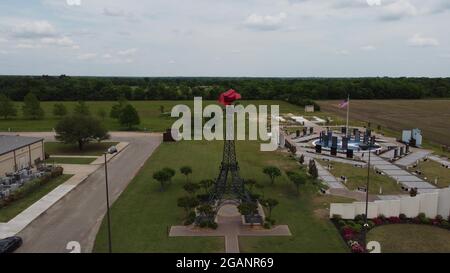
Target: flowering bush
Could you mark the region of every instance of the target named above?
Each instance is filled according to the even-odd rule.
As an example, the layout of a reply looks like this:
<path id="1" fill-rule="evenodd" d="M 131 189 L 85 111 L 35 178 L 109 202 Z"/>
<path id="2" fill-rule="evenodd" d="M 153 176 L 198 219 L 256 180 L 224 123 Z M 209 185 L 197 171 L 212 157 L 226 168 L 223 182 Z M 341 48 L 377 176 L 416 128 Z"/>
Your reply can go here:
<path id="1" fill-rule="evenodd" d="M 355 241 L 349 241 L 349 244 L 351 248 L 352 253 L 364 253 L 365 251 L 364 249 L 359 242 Z"/>
<path id="2" fill-rule="evenodd" d="M 388 221 L 393 224 L 397 224 L 402 222 L 402 220 L 398 217 L 389 217 Z"/>
<path id="3" fill-rule="evenodd" d="M 378 218 L 374 218 L 372 221 L 374 224 L 376 226 L 384 224 L 384 221 L 382 219 Z"/>

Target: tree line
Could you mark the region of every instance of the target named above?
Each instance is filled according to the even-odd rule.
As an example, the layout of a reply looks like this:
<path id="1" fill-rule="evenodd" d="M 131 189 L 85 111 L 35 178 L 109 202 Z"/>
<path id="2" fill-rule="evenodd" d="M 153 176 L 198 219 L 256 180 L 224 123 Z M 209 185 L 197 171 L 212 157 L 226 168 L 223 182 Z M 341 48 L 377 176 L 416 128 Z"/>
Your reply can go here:
<path id="1" fill-rule="evenodd" d="M 309 103 L 313 100 L 340 99 L 350 96 L 354 99 L 410 99 L 433 98 L 450 98 L 450 78 L 213 78 L 192 77 L 164 78 L 136 77 L 89 77 L 51 76 L 43 76 L 0 76 L 0 93 L 16 101 L 22 101 L 27 94 L 31 92 L 37 95 L 40 100 L 48 101 L 107 100 L 114 100 L 122 96 L 129 100 L 189 100 L 196 96 L 201 96 L 205 99 L 215 100 L 220 93 L 230 88 L 235 89 L 242 94 L 244 99 L 276 99 L 285 100 L 298 105 Z"/>

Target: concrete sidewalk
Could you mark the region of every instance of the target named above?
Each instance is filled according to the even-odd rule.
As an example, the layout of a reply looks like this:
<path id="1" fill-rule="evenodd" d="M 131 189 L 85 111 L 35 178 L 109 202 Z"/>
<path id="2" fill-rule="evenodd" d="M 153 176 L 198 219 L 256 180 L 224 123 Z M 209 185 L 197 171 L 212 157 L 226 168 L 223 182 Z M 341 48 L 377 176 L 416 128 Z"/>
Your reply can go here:
<path id="1" fill-rule="evenodd" d="M 94 162 L 88 165 L 76 164 L 57 164 L 64 168 L 64 174 L 71 174 L 73 176 L 65 182 L 57 187 L 39 200 L 6 223 L 0 223 L 0 239 L 16 235 L 31 223 L 79 185 L 84 182 L 86 178 L 87 178 L 104 164 L 104 159 L 102 156 L 97 159 L 101 159 L 101 163 L 93 164 Z M 118 152 L 114 154 L 107 154 L 107 160 L 108 162 L 122 151 L 128 146 L 127 142 L 121 143 L 118 145 Z"/>

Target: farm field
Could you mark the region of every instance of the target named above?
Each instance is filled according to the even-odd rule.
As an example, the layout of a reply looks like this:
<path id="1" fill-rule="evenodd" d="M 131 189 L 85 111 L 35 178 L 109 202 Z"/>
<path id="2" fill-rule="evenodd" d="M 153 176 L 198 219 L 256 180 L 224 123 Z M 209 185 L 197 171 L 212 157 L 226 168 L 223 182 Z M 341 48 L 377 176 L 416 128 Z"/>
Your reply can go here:
<path id="1" fill-rule="evenodd" d="M 169 238 L 167 234 L 169 226 L 181 225 L 184 213 L 182 208 L 177 207 L 177 198 L 186 194 L 182 188 L 186 178 L 179 173 L 179 167 L 186 165 L 192 166 L 193 172 L 189 179 L 194 182 L 217 177 L 224 143 L 220 141 L 207 142 L 203 141 L 183 141 L 175 143 L 163 143 L 146 163 L 112 207 L 111 216 L 114 248 L 116 252 L 224 252 L 224 238 L 185 237 L 181 238 Z M 333 199 L 317 199 L 316 189 L 309 180 L 301 189 L 298 197 L 294 186 L 288 179 L 285 171 L 298 169 L 299 165 L 285 153 L 277 152 L 259 152 L 259 142 L 239 141 L 235 145 L 241 174 L 244 179 L 252 178 L 264 185 L 264 189 L 254 189 L 256 193 L 279 200 L 279 204 L 273 211 L 273 218 L 280 224 L 288 224 L 293 236 L 289 237 L 240 238 L 240 252 L 345 252 L 349 250 L 328 218 L 317 215 L 315 209 L 324 210 Z M 159 183 L 152 178 L 153 172 L 169 166 L 178 172 L 165 191 L 161 193 Z M 106 221 L 103 222 L 96 239 L 94 252 L 107 252 L 107 242 Z M 263 166 L 272 165 L 279 167 L 283 172 L 282 176 L 277 178 L 275 184 L 271 185 L 268 177 L 262 173 Z"/>
<path id="2" fill-rule="evenodd" d="M 185 104 L 193 109 L 193 100 L 183 101 L 177 101 L 129 101 L 136 109 L 140 115 L 141 123 L 138 127 L 141 130 L 157 132 L 162 132 L 169 128 L 175 119 L 165 115 L 161 115 L 161 111 L 160 107 L 164 106 L 164 112 L 170 112 L 173 106 L 180 104 Z M 32 120 L 24 119 L 21 109 L 23 102 L 14 102 L 18 112 L 18 116 L 13 118 L 6 119 L 0 118 L 0 131 L 52 131 L 59 119 L 53 115 L 53 105 L 60 102 L 51 102 L 49 101 L 40 103 L 45 112 L 45 117 L 41 120 Z M 90 101 L 85 103 L 90 109 L 91 114 L 95 116 L 101 110 L 105 110 L 108 116 L 101 121 L 111 131 L 122 129 L 118 121 L 109 117 L 109 113 L 112 106 L 117 103 L 113 101 Z M 240 101 L 244 105 L 250 104 L 261 105 L 280 105 L 280 113 L 304 113 L 304 108 L 282 101 L 259 100 L 255 101 L 244 101 Z M 62 102 L 66 107 L 70 114 L 77 102 Z M 215 101 L 203 101 L 204 106 L 215 103 Z M 315 114 L 320 115 L 320 113 Z"/>
<path id="3" fill-rule="evenodd" d="M 420 128 L 423 133 L 424 139 L 427 143 L 436 144 L 450 145 L 450 100 L 351 100 L 350 107 L 350 119 L 354 120 L 370 122 L 375 129 L 378 124 L 395 132 L 396 136 L 400 137 L 402 129 Z M 345 118 L 346 114 L 346 109 L 340 109 L 337 105 L 341 102 L 335 100 L 331 101 L 317 101 L 323 112 L 329 112 Z"/>

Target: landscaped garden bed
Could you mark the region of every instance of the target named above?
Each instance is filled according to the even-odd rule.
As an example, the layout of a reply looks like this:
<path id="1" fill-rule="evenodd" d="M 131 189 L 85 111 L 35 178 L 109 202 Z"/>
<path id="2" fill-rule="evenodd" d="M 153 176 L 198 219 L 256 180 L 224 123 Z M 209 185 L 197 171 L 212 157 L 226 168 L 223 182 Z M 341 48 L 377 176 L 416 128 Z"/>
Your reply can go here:
<path id="1" fill-rule="evenodd" d="M 358 215 L 352 220 L 344 220 L 338 215 L 333 215 L 331 220 L 339 231 L 343 239 L 353 253 L 363 253 L 368 251 L 364 247 L 364 215 Z M 376 218 L 367 221 L 368 226 L 366 232 L 368 232 L 374 228 L 387 225 L 396 225 L 400 224 L 409 225 L 425 225 L 432 226 L 448 230 L 450 231 L 450 217 L 446 219 L 439 215 L 434 218 L 428 218 L 424 213 L 420 213 L 417 217 L 411 218 L 406 217 L 404 214 L 400 214 L 399 217 L 386 217 L 381 215 Z"/>

